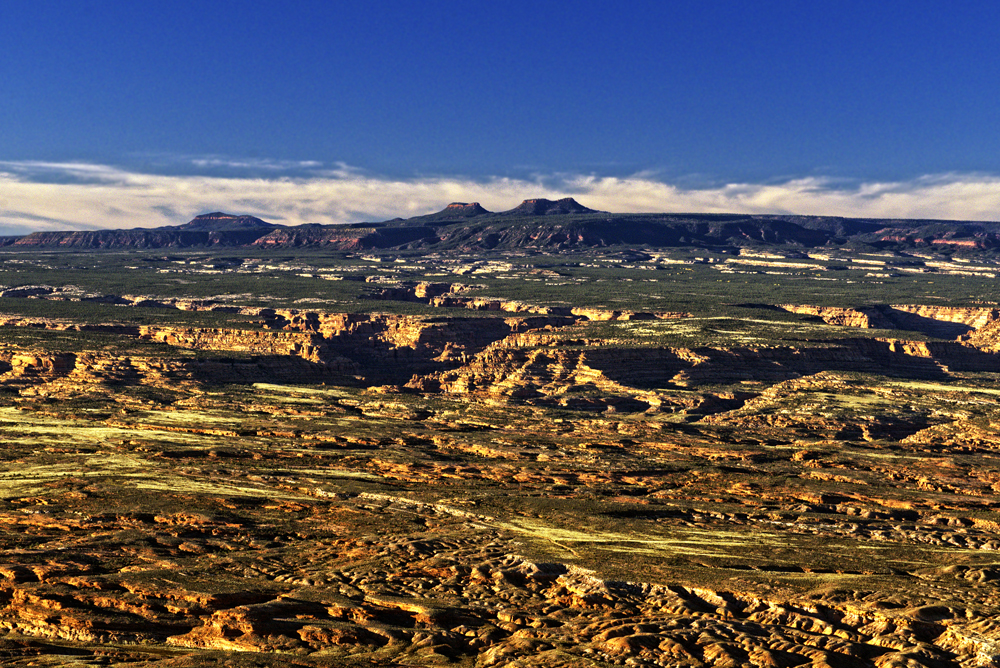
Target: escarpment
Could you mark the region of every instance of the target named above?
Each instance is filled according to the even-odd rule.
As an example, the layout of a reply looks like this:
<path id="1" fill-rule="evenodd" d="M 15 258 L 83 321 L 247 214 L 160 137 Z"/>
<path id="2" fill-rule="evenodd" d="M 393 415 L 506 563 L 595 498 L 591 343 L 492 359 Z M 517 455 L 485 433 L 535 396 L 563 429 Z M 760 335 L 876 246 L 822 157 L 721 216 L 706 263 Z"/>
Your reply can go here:
<path id="1" fill-rule="evenodd" d="M 988 352 L 995 353 L 1000 352 L 1000 319 L 992 319 L 984 325 L 960 339 L 967 344 Z"/>
<path id="2" fill-rule="evenodd" d="M 454 318 L 425 318 L 404 316 L 309 313 L 276 311 L 265 318 L 265 326 L 287 332 L 306 333 L 321 345 L 319 359 L 326 355 L 338 355 L 355 361 L 360 372 L 373 384 L 405 382 L 413 373 L 426 373 L 461 364 L 489 345 L 510 335 L 537 329 L 556 328 L 575 323 L 575 318 L 563 316 L 527 316 L 523 317 L 462 319 Z"/>
<path id="3" fill-rule="evenodd" d="M 932 343 L 887 339 L 849 339 L 834 341 L 828 346 L 804 348 L 783 347 L 701 348 L 579 348 L 551 345 L 558 342 L 535 335 L 529 338 L 513 337 L 496 342 L 461 367 L 409 380 L 408 388 L 464 395 L 475 394 L 494 399 L 540 401 L 569 406 L 608 406 L 627 398 L 646 403 L 648 408 L 675 406 L 688 409 L 698 406 L 706 399 L 678 399 L 676 390 L 709 386 L 727 386 L 736 383 L 775 383 L 825 372 L 873 373 L 906 378 L 946 379 L 950 370 L 1000 371 L 1000 356 L 955 343 L 943 342 Z M 731 399 L 737 398 L 730 391 L 723 391 Z M 733 405 L 722 403 L 718 409 Z"/>
<path id="4" fill-rule="evenodd" d="M 942 338 L 955 338 L 966 335 L 1000 319 L 1000 310 L 993 308 L 961 308 L 915 305 L 882 305 L 859 308 L 825 307 L 802 305 L 784 304 L 779 307 L 793 313 L 815 316 L 832 325 L 865 328 L 911 330 Z"/>
<path id="5" fill-rule="evenodd" d="M 105 230 L 82 232 L 36 232 L 16 240 L 12 245 L 19 248 L 24 247 L 87 249 L 113 249 L 128 248 L 139 249 L 240 246 L 253 244 L 267 234 L 268 228 L 262 228 L 219 230 L 206 230 L 171 228 L 123 230 Z"/>
<path id="6" fill-rule="evenodd" d="M 137 341 L 163 344 L 174 348 L 220 353 L 215 357 L 157 362 L 147 360 L 144 365 L 157 365 L 209 377 L 208 369 L 215 368 L 226 378 L 239 377 L 265 379 L 269 373 L 283 378 L 300 373 L 303 380 L 335 375 L 376 385 L 391 382 L 404 382 L 415 373 L 427 373 L 460 364 L 494 342 L 518 333 L 556 328 L 576 322 L 575 318 L 562 316 L 535 316 L 481 319 L 433 319 L 404 316 L 264 310 L 262 314 L 264 329 L 247 329 L 150 326 L 116 328 L 109 326 L 99 330 L 134 337 Z M 102 355 L 35 355 L 31 353 L 12 353 L 6 357 L 14 375 L 47 377 L 66 374 L 77 368 L 84 368 Z M 9 319 L 6 326 L 26 326 L 63 331 L 74 327 L 65 323 L 18 319 Z M 226 353 L 238 353 L 240 357 L 228 359 Z"/>
<path id="7" fill-rule="evenodd" d="M 836 307 L 819 307 L 815 306 L 783 304 L 781 308 L 793 313 L 809 315 L 818 317 L 828 324 L 842 326 L 865 328 L 874 328 L 893 329 L 894 327 L 891 321 L 874 308 L 864 308 L 860 309 Z"/>
<path id="8" fill-rule="evenodd" d="M 244 330 L 165 327 L 142 327 L 139 332 L 139 339 L 161 342 L 173 346 L 202 350 L 230 351 L 264 355 L 297 356 L 317 362 L 325 361 L 324 357 L 333 357 L 327 353 L 322 336 L 291 332 L 275 332 Z"/>
<path id="9" fill-rule="evenodd" d="M 203 384 L 269 382 L 277 381 L 292 382 L 324 382 L 336 378 L 349 383 L 350 374 L 358 369 L 350 360 L 337 360 L 318 363 L 293 355 L 261 355 L 243 359 L 223 356 L 199 359 L 175 359 L 137 355 L 114 355 L 91 352 L 75 354 L 47 354 L 36 351 L 16 352 L 0 352 L 0 383 L 25 386 L 21 393 L 40 394 L 58 394 L 98 385 L 114 388 L 123 385 L 144 385 L 164 387 L 186 382 Z"/>
<path id="10" fill-rule="evenodd" d="M 575 309 L 576 315 L 523 315 L 515 317 L 456 318 L 265 309 L 257 311 L 261 329 L 149 326 L 100 329 L 154 344 L 204 353 L 193 359 L 136 355 L 131 358 L 90 353 L 39 355 L 23 350 L 0 355 L 9 378 L 91 377 L 109 382 L 134 382 L 134 378 L 220 378 L 237 382 L 298 377 L 320 381 L 336 378 L 349 385 L 402 387 L 414 391 L 485 397 L 494 400 L 599 408 L 615 405 L 630 411 L 672 407 L 689 411 L 707 401 L 720 410 L 740 404 L 732 390 L 707 391 L 695 398 L 679 396 L 689 388 L 780 382 L 824 372 L 855 372 L 929 380 L 946 378 L 953 372 L 1000 371 L 993 310 L 923 310 L 918 317 L 946 317 L 959 324 L 987 322 L 980 331 L 959 341 L 856 338 L 831 339 L 823 344 L 701 347 L 605 345 L 603 341 L 575 337 L 592 321 L 629 322 L 629 313 Z M 807 308 L 803 313 L 823 315 L 836 323 L 859 322 L 856 310 Z M 8 326 L 38 326 L 65 331 L 67 323 L 10 320 Z"/>

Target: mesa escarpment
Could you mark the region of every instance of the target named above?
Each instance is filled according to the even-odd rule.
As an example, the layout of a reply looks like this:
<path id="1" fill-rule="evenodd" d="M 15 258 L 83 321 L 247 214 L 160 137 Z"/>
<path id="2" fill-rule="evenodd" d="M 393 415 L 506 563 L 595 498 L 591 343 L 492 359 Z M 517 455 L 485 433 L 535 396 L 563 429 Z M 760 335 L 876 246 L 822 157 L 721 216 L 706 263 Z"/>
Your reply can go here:
<path id="1" fill-rule="evenodd" d="M 893 249 L 910 254 L 930 250 L 992 251 L 1000 246 L 1000 228 L 996 223 L 964 221 L 881 220 L 817 216 L 719 214 L 619 214 L 597 211 L 568 198 L 556 200 L 530 198 L 508 211 L 490 212 L 477 203 L 454 202 L 440 211 L 411 218 L 376 222 L 324 225 L 313 223 L 291 226 L 278 225 L 250 216 L 217 212 L 201 215 L 186 224 L 122 230 L 36 232 L 22 237 L 4 238 L 4 248 L 33 250 L 41 248 L 116 249 L 242 247 L 271 249 L 309 247 L 345 250 L 429 248 L 444 249 L 583 249 L 622 245 L 670 248 L 733 248 L 790 247 L 828 250 L 832 247 Z"/>
<path id="2" fill-rule="evenodd" d="M 416 243 L 429 243 L 435 239 L 434 231 L 430 228 L 418 227 L 396 228 L 340 226 L 322 226 L 304 225 L 299 227 L 281 228 L 270 232 L 255 239 L 251 245 L 264 248 L 291 248 L 303 246 L 314 246 L 339 250 L 361 250 L 398 247 Z"/>
<path id="3" fill-rule="evenodd" d="M 252 244 L 266 234 L 268 228 L 252 229 L 219 230 L 215 231 L 190 229 L 120 230 L 107 230 L 83 232 L 36 232 L 14 241 L 11 247 L 18 248 L 118 249 L 123 248 L 145 249 L 226 246 L 243 246 Z"/>
<path id="4" fill-rule="evenodd" d="M 513 209 L 504 213 L 503 215 L 518 216 L 550 216 L 554 215 L 599 213 L 582 205 L 568 197 L 555 201 L 542 198 L 527 199 Z"/>

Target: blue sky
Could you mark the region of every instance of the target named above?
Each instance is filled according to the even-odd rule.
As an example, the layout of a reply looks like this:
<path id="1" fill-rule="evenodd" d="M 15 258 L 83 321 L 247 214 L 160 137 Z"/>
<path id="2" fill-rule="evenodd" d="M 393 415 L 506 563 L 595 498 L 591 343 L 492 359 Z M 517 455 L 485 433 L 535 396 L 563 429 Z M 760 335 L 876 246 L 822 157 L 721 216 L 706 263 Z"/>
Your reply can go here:
<path id="1" fill-rule="evenodd" d="M 1000 219 L 1000 57 L 996 56 L 1000 3 L 804 1 L 535 2 L 197 2 L 41 1 L 36 3 L 4 2 L 0 34 L 0 224 L 12 230 L 177 224 L 209 208 L 255 213 L 279 222 L 346 222 L 431 212 L 454 200 L 480 199 L 488 209 L 509 209 L 525 197 L 571 195 L 592 206 L 619 211 L 729 210 Z"/>

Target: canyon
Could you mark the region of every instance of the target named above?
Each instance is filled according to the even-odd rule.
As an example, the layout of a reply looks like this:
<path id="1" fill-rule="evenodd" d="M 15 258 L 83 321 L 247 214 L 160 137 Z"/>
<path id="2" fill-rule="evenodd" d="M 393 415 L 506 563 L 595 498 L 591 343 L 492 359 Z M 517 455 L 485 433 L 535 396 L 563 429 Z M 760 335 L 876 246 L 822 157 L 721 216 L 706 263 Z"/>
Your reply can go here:
<path id="1" fill-rule="evenodd" d="M 651 666 L 915 666 L 967 668 L 1000 664 L 1000 450 L 1000 308 L 982 271 L 889 276 L 888 263 L 934 269 L 993 266 L 990 255 L 915 258 L 841 247 L 816 260 L 789 243 L 741 254 L 629 246 L 510 250 L 502 235 L 490 252 L 397 247 L 377 253 L 364 240 L 385 227 L 342 228 L 340 241 L 310 245 L 331 231 L 269 227 L 257 218 L 209 214 L 169 233 L 307 235 L 222 255 L 215 246 L 87 250 L 0 248 L 0 544 L 0 643 L 4 665 L 217 666 Z M 454 218 L 515 228 L 535 224 L 539 240 L 601 213 L 537 199 L 502 215 L 465 203 L 393 227 L 441 239 Z M 768 237 L 773 219 L 750 236 Z"/>

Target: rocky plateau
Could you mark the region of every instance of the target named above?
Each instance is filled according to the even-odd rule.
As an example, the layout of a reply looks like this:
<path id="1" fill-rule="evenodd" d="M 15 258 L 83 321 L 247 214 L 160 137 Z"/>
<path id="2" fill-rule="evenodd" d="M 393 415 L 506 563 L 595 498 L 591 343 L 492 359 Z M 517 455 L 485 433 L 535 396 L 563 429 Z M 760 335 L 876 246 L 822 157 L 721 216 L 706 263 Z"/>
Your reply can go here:
<path id="1" fill-rule="evenodd" d="M 849 278 L 832 280 L 807 263 L 785 243 L 782 258 L 739 255 L 762 266 L 630 245 L 583 257 L 577 250 L 609 215 L 566 201 L 533 200 L 500 215 L 460 202 L 423 218 L 354 227 L 293 229 L 217 212 L 159 232 L 126 230 L 152 244 L 147 235 L 256 235 L 251 255 L 127 250 L 106 247 L 116 236 L 73 237 L 60 251 L 2 248 L 0 278 L 0 666 L 208 666 L 721 667 L 849 666 L 963 668 L 1000 665 L 1000 307 L 983 288 L 983 272 L 919 278 L 831 265 L 883 267 L 883 255 L 839 249 L 822 262 Z M 889 222 L 716 215 L 688 220 L 685 234 L 794 238 L 878 233 Z M 546 255 L 514 238 L 527 233 L 576 246 Z M 464 234 L 461 253 L 399 249 Z M 374 238 L 400 243 L 384 257 L 354 254 Z M 481 249 L 519 244 L 523 254 L 469 254 L 473 232 Z M 920 235 L 921 221 L 892 221 Z"/>

